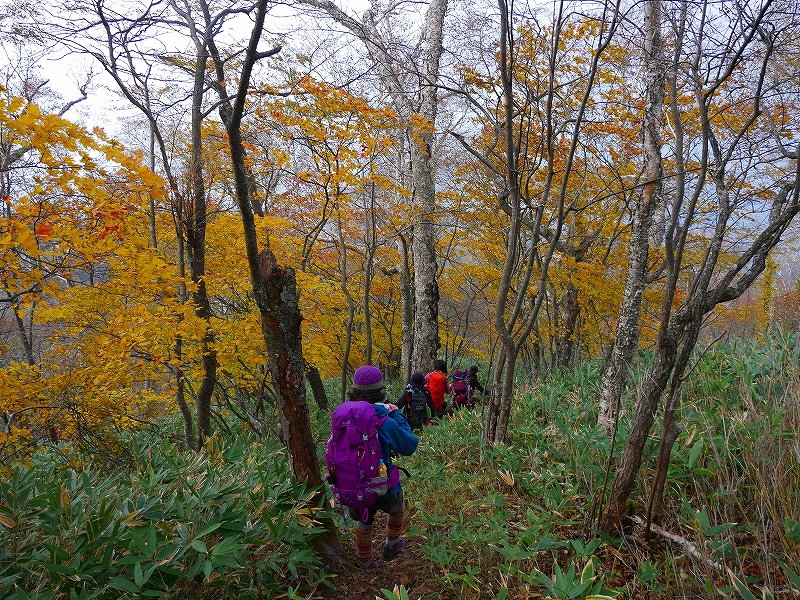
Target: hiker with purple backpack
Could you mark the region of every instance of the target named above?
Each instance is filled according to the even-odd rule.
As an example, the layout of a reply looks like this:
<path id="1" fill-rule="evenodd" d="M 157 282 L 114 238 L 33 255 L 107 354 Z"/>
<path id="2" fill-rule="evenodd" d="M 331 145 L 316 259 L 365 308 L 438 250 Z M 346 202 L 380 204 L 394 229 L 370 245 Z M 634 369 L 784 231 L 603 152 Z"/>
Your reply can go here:
<path id="1" fill-rule="evenodd" d="M 473 398 L 469 384 L 469 375 L 467 371 L 458 370 L 452 375 L 453 382 L 451 386 L 452 394 L 452 400 L 453 408 L 456 409 L 464 407 L 473 408 L 474 404 Z"/>
<path id="2" fill-rule="evenodd" d="M 405 416 L 396 406 L 386 403 L 382 372 L 376 367 L 368 365 L 357 368 L 354 374 L 349 400 L 338 407 L 332 417 L 332 432 L 325 457 L 329 472 L 328 480 L 336 502 L 348 508 L 349 516 L 356 521 L 355 529 L 357 546 L 356 555 L 362 569 L 373 569 L 379 566 L 373 558 L 373 534 L 375 513 L 380 510 L 387 514 L 386 535 L 382 556 L 384 561 L 391 561 L 406 547 L 406 539 L 403 535 L 405 503 L 397 466 L 392 463 L 392 455 L 410 456 L 416 450 L 419 440 L 411 430 Z"/>

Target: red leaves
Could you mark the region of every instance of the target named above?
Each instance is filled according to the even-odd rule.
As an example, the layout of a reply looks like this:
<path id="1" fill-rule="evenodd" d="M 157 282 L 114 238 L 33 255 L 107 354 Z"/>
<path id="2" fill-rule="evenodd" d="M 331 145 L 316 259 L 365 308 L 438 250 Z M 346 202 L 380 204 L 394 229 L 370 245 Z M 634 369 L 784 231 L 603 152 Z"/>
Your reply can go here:
<path id="1" fill-rule="evenodd" d="M 105 226 L 102 232 L 99 237 L 99 239 L 105 239 L 108 233 L 114 231 L 118 231 L 119 229 L 119 225 L 113 225 L 111 226 Z"/>
<path id="2" fill-rule="evenodd" d="M 46 241 L 53 232 L 54 228 L 52 224 L 46 221 L 39 223 L 36 227 L 36 236 L 42 240 L 42 241 Z"/>

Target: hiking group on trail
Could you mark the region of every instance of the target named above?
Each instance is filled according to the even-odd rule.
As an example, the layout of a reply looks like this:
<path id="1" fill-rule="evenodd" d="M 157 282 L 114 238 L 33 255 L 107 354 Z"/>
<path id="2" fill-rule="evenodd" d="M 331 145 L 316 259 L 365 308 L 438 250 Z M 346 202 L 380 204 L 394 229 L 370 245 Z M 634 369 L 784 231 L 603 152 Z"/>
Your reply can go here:
<path id="1" fill-rule="evenodd" d="M 329 474 L 327 479 L 336 502 L 355 521 L 356 557 L 362 570 L 380 567 L 373 556 L 374 517 L 379 510 L 387 514 L 386 531 L 382 556 L 384 561 L 392 561 L 405 547 L 405 499 L 399 476 L 400 470 L 393 462 L 393 455 L 411 456 L 417 448 L 419 439 L 413 430 L 418 431 L 446 413 L 445 395 L 454 390 L 453 406 L 475 406 L 474 389 L 488 394 L 477 380 L 478 367 L 474 365 L 467 371 L 457 371 L 458 377 L 451 389 L 448 381 L 446 362 L 436 359 L 433 371 L 426 376 L 419 372 L 415 372 L 395 405 L 387 402 L 383 374 L 379 368 L 368 364 L 360 367 L 354 372 L 349 399 L 333 411 L 331 436 L 327 443 L 325 458 Z"/>

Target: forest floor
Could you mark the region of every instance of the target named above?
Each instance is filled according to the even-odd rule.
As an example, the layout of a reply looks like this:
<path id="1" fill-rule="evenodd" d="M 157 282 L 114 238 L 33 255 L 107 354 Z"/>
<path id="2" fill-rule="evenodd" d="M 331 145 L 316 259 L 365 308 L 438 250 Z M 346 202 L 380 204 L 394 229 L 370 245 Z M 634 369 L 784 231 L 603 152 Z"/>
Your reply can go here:
<path id="1" fill-rule="evenodd" d="M 341 562 L 327 565 L 325 570 L 333 576 L 332 582 L 336 589 L 320 591 L 321 598 L 347 600 L 385 600 L 382 589 L 392 590 L 402 585 L 409 591 L 409 598 L 438 598 L 442 600 L 454 600 L 462 597 L 455 591 L 446 590 L 441 571 L 437 572 L 435 564 L 421 554 L 417 539 L 408 537 L 406 549 L 391 562 L 382 561 L 383 539 L 386 517 L 380 512 L 375 519 L 374 556 L 380 568 L 367 570 L 360 568 L 355 557 L 356 552 L 354 535 L 342 540 L 344 550 Z"/>
<path id="2" fill-rule="evenodd" d="M 382 512 L 375 517 L 374 557 L 379 565 L 377 569 L 365 570 L 358 567 L 354 536 L 341 536 L 343 552 L 340 562 L 326 564 L 325 569 L 331 579 L 332 589 L 320 588 L 313 597 L 342 600 L 384 600 L 388 597 L 381 592 L 385 589 L 391 592 L 397 587 L 404 586 L 410 600 L 473 600 L 494 598 L 495 594 L 488 589 L 459 588 L 445 581 L 442 568 L 435 564 L 420 548 L 420 539 L 413 536 L 408 537 L 406 549 L 392 562 L 382 562 L 383 539 L 386 517 Z M 631 566 L 636 564 L 635 555 L 649 554 L 654 560 L 664 559 L 665 544 L 660 540 L 652 540 L 649 544 L 630 535 L 626 549 L 622 552 L 607 547 L 597 552 L 597 557 L 615 570 L 615 576 L 606 582 L 613 586 L 622 586 L 634 579 L 636 574 Z M 528 589 L 509 587 L 507 600 L 525 600 L 542 597 L 541 593 L 532 592 Z M 639 600 L 664 596 L 654 595 L 646 589 L 636 590 L 635 586 L 620 597 L 626 600 Z M 696 598 L 704 595 L 698 584 L 686 582 L 689 589 L 683 590 L 682 598 Z M 685 556 L 678 560 L 689 561 Z"/>

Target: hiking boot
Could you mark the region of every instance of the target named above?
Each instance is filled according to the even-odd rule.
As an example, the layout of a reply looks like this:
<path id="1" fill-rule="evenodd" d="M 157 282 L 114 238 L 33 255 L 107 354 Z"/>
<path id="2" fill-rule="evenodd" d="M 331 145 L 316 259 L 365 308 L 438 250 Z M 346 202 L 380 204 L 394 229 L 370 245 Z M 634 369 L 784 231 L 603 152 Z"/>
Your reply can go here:
<path id="1" fill-rule="evenodd" d="M 362 562 L 358 565 L 361 569 L 370 570 L 379 568 L 378 564 L 375 560 L 371 560 L 367 562 Z"/>
<path id="2" fill-rule="evenodd" d="M 387 539 L 384 546 L 383 555 L 383 561 L 390 561 L 394 559 L 403 551 L 406 546 L 406 538 L 402 536 L 391 542 Z"/>

